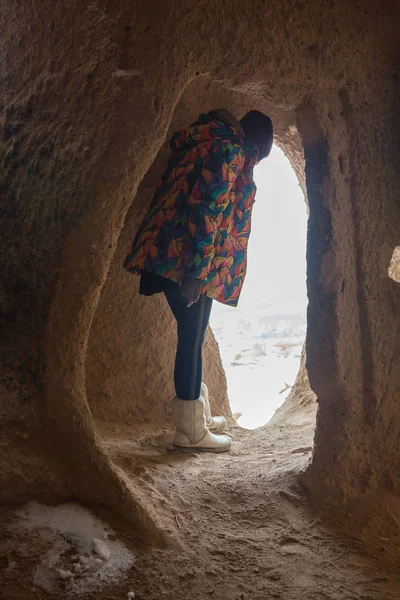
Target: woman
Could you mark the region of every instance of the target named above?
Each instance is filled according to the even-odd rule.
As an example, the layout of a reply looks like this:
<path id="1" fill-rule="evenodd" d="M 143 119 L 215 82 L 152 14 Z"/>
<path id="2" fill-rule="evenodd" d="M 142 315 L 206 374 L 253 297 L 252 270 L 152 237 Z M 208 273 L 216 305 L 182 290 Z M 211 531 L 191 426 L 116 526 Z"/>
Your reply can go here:
<path id="1" fill-rule="evenodd" d="M 177 321 L 178 339 L 174 376 L 176 392 L 172 407 L 172 415 L 176 429 L 173 445 L 183 451 L 196 451 L 223 452 L 230 449 L 231 439 L 226 435 L 216 435 L 227 427 L 225 417 L 211 417 L 207 386 L 202 381 L 202 348 L 213 299 L 232 306 L 237 306 L 246 271 L 246 256 L 251 220 L 251 213 L 256 190 L 253 178 L 253 166 L 270 154 L 273 141 L 273 131 L 271 119 L 259 111 L 250 111 L 239 122 L 228 110 L 220 109 L 202 115 L 187 129 L 174 133 L 170 143 L 171 153 L 166 170 L 147 214 L 136 235 L 124 266 L 129 272 L 141 274 L 140 293 L 146 295 L 163 292 Z"/>

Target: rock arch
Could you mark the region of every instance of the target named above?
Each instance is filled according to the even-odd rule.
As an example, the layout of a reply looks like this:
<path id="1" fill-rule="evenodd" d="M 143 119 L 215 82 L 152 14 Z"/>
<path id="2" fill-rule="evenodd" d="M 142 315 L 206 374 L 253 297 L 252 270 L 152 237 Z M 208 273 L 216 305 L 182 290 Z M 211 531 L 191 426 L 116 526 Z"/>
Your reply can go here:
<path id="1" fill-rule="evenodd" d="M 391 255 L 399 239 L 398 173 L 395 154 L 399 125 L 396 98 L 398 91 L 398 51 L 391 27 L 398 9 L 391 3 L 338 2 L 324 6 L 309 0 L 302 2 L 209 3 L 201 2 L 107 2 L 101 5 L 74 0 L 68 6 L 10 2 L 4 8 L 2 44 L 4 71 L 1 203 L 4 277 L 1 295 L 2 334 L 2 388 L 3 501 L 17 501 L 33 496 L 54 500 L 69 497 L 106 504 L 162 539 L 156 514 L 145 507 L 145 495 L 112 463 L 92 417 L 110 418 L 110 411 L 101 400 L 105 373 L 96 378 L 96 368 L 101 368 L 99 345 L 114 324 L 107 312 L 118 260 L 124 222 L 132 226 L 145 204 L 150 168 L 163 143 L 179 100 L 176 123 L 207 100 L 208 105 L 224 104 L 239 111 L 249 103 L 270 108 L 279 138 L 293 164 L 301 171 L 303 145 L 307 193 L 310 204 L 308 255 L 309 326 L 307 368 L 319 405 L 314 455 L 306 480 L 315 505 L 343 504 L 374 490 L 399 491 L 397 465 L 399 422 L 396 405 L 400 385 L 398 320 L 399 288 L 386 274 Z M 207 351 L 222 406 L 227 409 L 223 378 L 211 337 Z M 119 314 L 128 319 L 123 287 L 134 285 L 123 274 L 118 288 Z M 164 396 L 157 401 L 157 423 L 168 415 Z M 134 421 L 140 418 L 140 405 L 121 411 Z M 207 91 L 198 81 L 206 76 L 213 81 Z M 147 313 L 143 311 L 144 329 L 137 339 L 144 344 Z M 168 368 L 168 358 L 162 358 L 163 370 Z M 137 399 L 143 391 L 132 386 Z M 127 390 L 119 380 L 115 389 Z M 164 341 L 160 355 L 169 349 Z"/>

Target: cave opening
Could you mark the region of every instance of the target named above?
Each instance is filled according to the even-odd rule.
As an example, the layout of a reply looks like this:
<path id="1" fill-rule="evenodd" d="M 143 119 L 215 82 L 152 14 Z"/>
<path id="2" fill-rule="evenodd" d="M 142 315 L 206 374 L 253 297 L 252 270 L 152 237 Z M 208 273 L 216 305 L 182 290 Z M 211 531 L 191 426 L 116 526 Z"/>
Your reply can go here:
<path id="1" fill-rule="evenodd" d="M 18 600 L 22 597 L 77 597 L 75 582 L 98 581 L 84 597 L 190 598 L 285 598 L 289 600 L 330 598 L 399 600 L 400 596 L 399 554 L 400 512 L 400 423 L 398 412 L 400 381 L 400 297 L 398 247 L 400 243 L 400 215 L 397 152 L 400 127 L 398 105 L 399 77 L 398 23 L 399 2 L 261 2 L 251 3 L 159 2 L 3 2 L 2 196 L 4 274 L 0 291 L 0 310 L 5 325 L 1 348 L 1 470 L 0 575 L 2 597 Z M 170 452 L 167 441 L 173 437 L 171 413 L 176 327 L 164 297 L 142 298 L 138 293 L 138 280 L 123 270 L 125 255 L 165 169 L 170 135 L 194 121 L 200 112 L 224 106 L 239 118 L 249 109 L 259 109 L 272 117 L 277 145 L 285 151 L 307 193 L 310 211 L 307 246 L 307 369 L 301 368 L 289 397 L 267 426 L 253 430 L 232 426 L 233 450 L 230 454 L 197 456 Z M 82 561 L 62 535 L 53 551 L 48 531 L 14 531 L 15 508 L 30 500 L 85 503 L 112 525 L 109 560 L 98 555 L 99 574 Z M 204 355 L 205 376 L 215 414 L 230 415 L 224 374 L 213 333 L 208 329 Z M 89 555 L 94 539 L 106 542 L 104 525 L 87 535 Z M 130 547 L 134 562 L 117 552 L 119 541 Z M 107 576 L 122 563 L 128 568 L 116 581 Z M 39 585 L 50 581 L 55 587 L 47 591 Z M 310 397 L 307 372 L 316 397 Z"/>
<path id="2" fill-rule="evenodd" d="M 389 277 L 393 280 L 398 283 L 400 283 L 400 246 L 396 246 L 394 249 L 391 259 L 388 271 Z"/>
<path id="3" fill-rule="evenodd" d="M 246 280 L 239 305 L 234 309 L 215 303 L 211 315 L 211 326 L 218 343 L 227 380 L 229 398 L 232 412 L 239 425 L 245 428 L 252 429 L 265 425 L 271 418 L 287 397 L 295 381 L 300 365 L 302 348 L 305 343 L 307 298 L 306 285 L 306 247 L 307 207 L 297 176 L 282 149 L 274 144 L 270 157 L 255 168 L 254 177 L 257 187 L 256 201 L 253 209 L 252 228 L 248 249 L 249 259 Z"/>

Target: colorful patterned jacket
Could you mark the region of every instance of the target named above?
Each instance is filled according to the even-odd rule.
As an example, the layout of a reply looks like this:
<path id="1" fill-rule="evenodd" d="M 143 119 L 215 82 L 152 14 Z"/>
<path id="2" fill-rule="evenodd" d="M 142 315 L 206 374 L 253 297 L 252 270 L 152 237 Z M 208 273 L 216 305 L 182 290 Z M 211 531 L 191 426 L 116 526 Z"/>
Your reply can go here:
<path id="1" fill-rule="evenodd" d="M 148 212 L 137 233 L 124 266 L 130 272 L 140 272 L 144 270 L 163 276 L 179 283 L 187 275 L 202 281 L 202 293 L 223 303 L 233 306 L 237 305 L 246 272 L 246 255 L 251 223 L 251 215 L 256 189 L 253 179 L 253 169 L 258 157 L 258 151 L 255 146 L 247 144 L 238 129 L 229 126 L 220 120 L 203 114 L 187 129 L 173 134 L 170 144 L 171 152 L 167 167 Z"/>

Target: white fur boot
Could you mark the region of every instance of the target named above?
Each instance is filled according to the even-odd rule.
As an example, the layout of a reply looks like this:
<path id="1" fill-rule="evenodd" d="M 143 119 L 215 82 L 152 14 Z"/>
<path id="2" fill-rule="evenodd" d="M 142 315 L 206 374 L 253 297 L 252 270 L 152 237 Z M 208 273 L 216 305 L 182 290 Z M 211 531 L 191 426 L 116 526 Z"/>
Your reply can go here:
<path id="1" fill-rule="evenodd" d="M 209 398 L 208 388 L 206 384 L 202 382 L 201 385 L 201 396 L 204 398 L 205 406 L 206 423 L 209 430 L 214 432 L 218 432 L 223 431 L 227 429 L 227 422 L 224 416 L 218 416 L 212 417 L 211 412 Z"/>
<path id="2" fill-rule="evenodd" d="M 211 452 L 218 453 L 228 451 L 231 446 L 231 437 L 224 435 L 215 435 L 210 432 L 206 424 L 205 409 L 205 404 L 203 396 L 196 400 L 182 400 L 178 398 L 173 398 L 172 409 L 172 414 L 173 420 L 176 430 L 173 442 L 174 447 L 182 451 L 189 452 Z"/>

